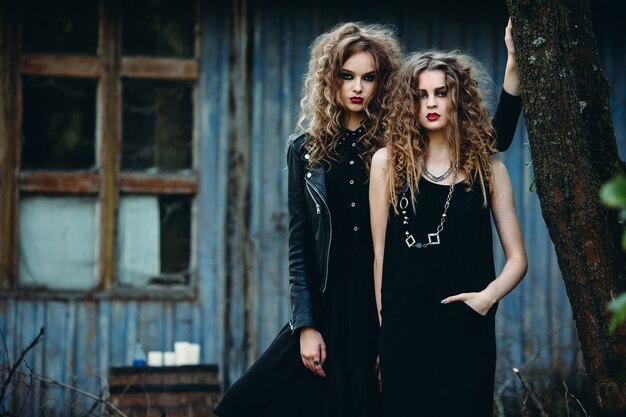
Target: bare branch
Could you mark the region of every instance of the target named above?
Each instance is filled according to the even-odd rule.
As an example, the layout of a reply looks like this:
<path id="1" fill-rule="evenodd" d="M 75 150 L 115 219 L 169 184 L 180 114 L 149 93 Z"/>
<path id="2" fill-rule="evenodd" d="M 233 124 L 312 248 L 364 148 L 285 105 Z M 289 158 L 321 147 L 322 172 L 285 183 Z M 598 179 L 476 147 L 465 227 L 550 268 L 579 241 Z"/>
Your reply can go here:
<path id="1" fill-rule="evenodd" d="M 39 333 L 23 351 L 17 361 L 13 365 L 10 370 L 8 375 L 3 385 L 2 390 L 0 393 L 0 404 L 4 399 L 5 394 L 7 388 L 11 381 L 15 372 L 24 358 L 27 353 L 42 340 L 45 331 L 45 327 L 41 327 Z"/>
<path id="2" fill-rule="evenodd" d="M 55 380 L 50 378 L 44 377 L 33 373 L 33 377 L 39 381 L 59 386 L 65 389 L 72 391 L 101 403 L 108 407 L 116 413 L 121 417 L 129 417 L 119 409 L 113 404 L 98 396 L 88 392 L 75 387 Z"/>
<path id="3" fill-rule="evenodd" d="M 577 403 L 582 410 L 585 416 L 589 417 L 587 412 L 586 410 L 580 401 L 573 394 L 569 393 L 568 387 L 565 382 L 566 381 L 562 381 L 562 383 L 565 388 L 565 401 L 567 409 L 568 414 L 567 415 L 569 416 L 568 396 L 573 398 Z"/>
<path id="4" fill-rule="evenodd" d="M 548 415 L 545 411 L 541 402 L 534 394 L 530 385 L 523 376 L 521 372 L 518 368 L 513 368 L 513 370 L 518 377 L 522 383 L 526 392 L 524 400 L 522 404 L 522 408 L 521 412 L 523 417 L 528 417 L 528 400 L 532 399 L 535 404 L 540 412 L 542 417 L 548 417 Z"/>

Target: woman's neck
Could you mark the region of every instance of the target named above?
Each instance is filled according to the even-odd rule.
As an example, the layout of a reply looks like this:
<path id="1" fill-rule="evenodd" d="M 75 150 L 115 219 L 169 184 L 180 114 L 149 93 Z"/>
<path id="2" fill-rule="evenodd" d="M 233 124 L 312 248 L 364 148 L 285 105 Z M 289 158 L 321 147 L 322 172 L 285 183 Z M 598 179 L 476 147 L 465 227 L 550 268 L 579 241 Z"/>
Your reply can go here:
<path id="1" fill-rule="evenodd" d="M 358 116 L 354 114 L 349 114 L 343 124 L 343 127 L 349 130 L 354 131 L 358 129 L 362 124 L 364 120 L 364 118 L 360 116 Z"/>
<path id="2" fill-rule="evenodd" d="M 443 134 L 433 134 L 429 136 L 426 155 L 427 161 L 432 159 L 437 162 L 450 161 L 450 155 L 452 151 L 448 143 Z"/>

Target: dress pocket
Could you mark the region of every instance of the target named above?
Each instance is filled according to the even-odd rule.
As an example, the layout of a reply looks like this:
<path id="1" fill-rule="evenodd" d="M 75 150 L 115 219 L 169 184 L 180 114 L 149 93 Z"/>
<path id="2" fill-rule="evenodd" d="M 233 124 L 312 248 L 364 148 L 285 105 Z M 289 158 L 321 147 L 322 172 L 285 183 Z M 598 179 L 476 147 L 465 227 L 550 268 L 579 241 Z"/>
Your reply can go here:
<path id="1" fill-rule="evenodd" d="M 464 302 L 458 302 L 458 306 L 460 318 L 463 322 L 467 323 L 473 327 L 482 327 L 486 325 L 489 321 L 488 319 L 489 313 L 485 316 L 482 315 L 475 310 Z"/>

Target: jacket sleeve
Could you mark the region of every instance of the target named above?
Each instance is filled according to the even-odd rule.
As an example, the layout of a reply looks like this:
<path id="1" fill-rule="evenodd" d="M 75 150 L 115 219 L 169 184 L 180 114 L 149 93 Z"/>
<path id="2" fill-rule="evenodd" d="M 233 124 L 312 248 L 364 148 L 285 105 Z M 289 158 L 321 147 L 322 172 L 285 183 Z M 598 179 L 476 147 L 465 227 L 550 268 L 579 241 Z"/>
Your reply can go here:
<path id="1" fill-rule="evenodd" d="M 289 144 L 287 153 L 288 173 L 288 201 L 289 223 L 289 274 L 291 309 L 290 325 L 292 332 L 304 326 L 312 326 L 314 322 L 313 316 L 309 275 L 310 258 L 314 255 L 311 238 L 307 224 L 304 177 L 305 165 L 296 148 L 296 141 L 291 140 Z"/>
<path id="2" fill-rule="evenodd" d="M 521 97 L 511 95 L 502 88 L 496 112 L 492 120 L 492 124 L 495 132 L 496 144 L 497 150 L 501 152 L 506 151 L 511 145 L 516 129 L 522 106 L 521 103 Z"/>

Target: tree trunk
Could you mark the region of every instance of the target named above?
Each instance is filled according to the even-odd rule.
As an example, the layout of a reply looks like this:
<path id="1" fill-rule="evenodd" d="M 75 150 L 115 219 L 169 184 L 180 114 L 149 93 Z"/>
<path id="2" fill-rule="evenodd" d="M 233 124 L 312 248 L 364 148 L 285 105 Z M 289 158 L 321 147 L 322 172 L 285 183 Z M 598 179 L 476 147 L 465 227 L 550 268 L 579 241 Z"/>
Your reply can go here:
<path id="1" fill-rule="evenodd" d="M 534 169 L 536 187 L 545 221 L 553 242 L 571 305 L 586 366 L 592 395 L 600 416 L 626 416 L 626 327 L 622 326 L 613 335 L 608 331 L 609 315 L 606 306 L 613 297 L 626 290 L 626 254 L 621 250 L 620 239 L 623 226 L 619 224 L 616 213 L 605 208 L 599 200 L 599 187 L 616 174 L 626 172 L 625 164 L 619 158 L 609 104 L 610 87 L 601 70 L 591 23 L 589 0 L 507 0 L 513 24 L 525 117 Z"/>

